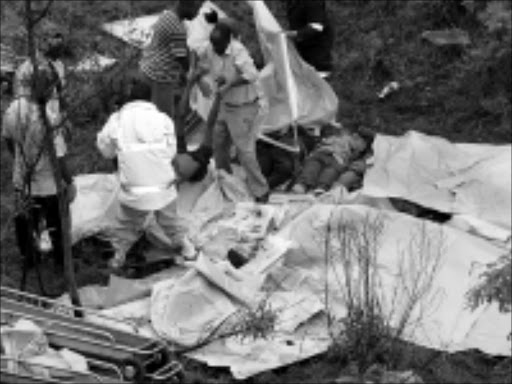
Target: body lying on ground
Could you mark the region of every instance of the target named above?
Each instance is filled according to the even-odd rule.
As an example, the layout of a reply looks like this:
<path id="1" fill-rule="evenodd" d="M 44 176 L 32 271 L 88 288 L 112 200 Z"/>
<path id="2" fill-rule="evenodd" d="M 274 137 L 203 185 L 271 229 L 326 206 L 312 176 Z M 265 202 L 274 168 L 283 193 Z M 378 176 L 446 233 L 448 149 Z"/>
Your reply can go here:
<path id="1" fill-rule="evenodd" d="M 340 130 L 335 127 L 326 126 L 322 130 L 322 135 L 323 139 L 305 160 L 303 167 L 297 178 L 295 184 L 292 188 L 293 192 L 301 194 L 309 191 L 313 191 L 317 193 L 322 193 L 330 190 L 334 183 L 338 181 L 347 188 L 351 189 L 360 181 L 365 170 L 366 162 L 363 156 L 371 146 L 371 135 L 367 130 L 348 131 L 344 129 Z"/>

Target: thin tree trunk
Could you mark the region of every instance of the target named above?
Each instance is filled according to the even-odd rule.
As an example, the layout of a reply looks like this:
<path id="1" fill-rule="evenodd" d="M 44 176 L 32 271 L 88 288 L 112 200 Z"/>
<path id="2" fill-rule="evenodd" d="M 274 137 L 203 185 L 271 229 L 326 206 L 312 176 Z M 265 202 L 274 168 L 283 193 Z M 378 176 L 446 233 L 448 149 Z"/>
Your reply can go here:
<path id="1" fill-rule="evenodd" d="M 46 149 L 49 156 L 57 191 L 59 209 L 62 231 L 61 230 L 64 261 L 64 265 L 65 277 L 72 304 L 76 306 L 81 306 L 75 278 L 71 244 L 71 222 L 69 212 L 69 208 L 65 189 L 63 187 L 63 181 L 60 166 L 56 154 L 54 145 L 52 128 L 48 120 L 46 113 L 46 100 L 38 100 L 39 111 L 42 119 L 45 130 L 45 140 L 43 145 L 46 145 Z M 38 73 L 35 42 L 34 37 L 34 26 L 31 0 L 25 0 L 27 24 L 29 55 L 32 62 L 35 78 L 38 79 Z M 75 315 L 81 317 L 82 313 L 76 310 Z"/>

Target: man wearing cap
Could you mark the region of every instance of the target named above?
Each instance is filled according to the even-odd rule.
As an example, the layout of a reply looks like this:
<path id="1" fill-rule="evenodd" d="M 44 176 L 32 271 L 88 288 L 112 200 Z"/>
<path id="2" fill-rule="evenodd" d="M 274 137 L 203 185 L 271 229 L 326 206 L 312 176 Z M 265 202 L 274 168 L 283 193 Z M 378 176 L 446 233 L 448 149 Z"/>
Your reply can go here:
<path id="1" fill-rule="evenodd" d="M 190 0 L 179 0 L 176 11 L 166 10 L 160 15 L 153 28 L 153 33 L 150 43 L 144 50 L 139 65 L 141 71 L 151 84 L 152 100 L 159 110 L 165 113 L 171 118 L 175 118 L 175 98 L 180 92 L 180 84 L 188 65 L 188 54 L 186 42 L 186 33 L 182 20 L 190 20 L 196 17 L 202 1 Z M 178 151 L 186 151 L 184 133 L 176 131 Z"/>
<path id="2" fill-rule="evenodd" d="M 256 138 L 257 134 L 255 121 L 259 113 L 261 91 L 257 84 L 259 74 L 249 53 L 238 39 L 233 38 L 233 33 L 229 25 L 225 23 L 218 23 L 211 32 L 210 39 L 210 46 L 200 58 L 198 69 L 192 76 L 191 82 L 199 81 L 208 71 L 216 81 L 217 86 L 216 94 L 220 99 L 220 103 L 218 115 L 214 130 L 213 141 L 213 150 L 216 167 L 232 174 L 230 159 L 230 150 L 232 142 L 236 148 L 238 158 L 247 176 L 247 184 L 256 201 L 265 203 L 268 198 L 269 189 L 266 180 L 261 171 L 256 155 Z"/>
<path id="3" fill-rule="evenodd" d="M 117 270 L 124 264 L 127 252 L 139 237 L 141 229 L 149 213 L 154 212 L 157 221 L 167 237 L 170 248 L 181 247 L 181 254 L 186 260 L 195 257 L 195 249 L 188 239 L 186 229 L 176 212 L 176 208 L 173 202 L 176 197 L 176 176 L 171 163 L 176 153 L 175 127 L 172 119 L 158 109 L 151 101 L 151 87 L 140 75 L 131 75 L 128 80 L 129 94 L 127 103 L 118 111 L 111 115 L 101 132 L 97 136 L 97 146 L 104 157 L 112 159 L 117 157 L 119 178 L 121 187 L 119 195 L 119 209 L 117 215 L 117 223 L 114 229 L 115 237 L 114 243 L 115 255 L 109 266 Z"/>

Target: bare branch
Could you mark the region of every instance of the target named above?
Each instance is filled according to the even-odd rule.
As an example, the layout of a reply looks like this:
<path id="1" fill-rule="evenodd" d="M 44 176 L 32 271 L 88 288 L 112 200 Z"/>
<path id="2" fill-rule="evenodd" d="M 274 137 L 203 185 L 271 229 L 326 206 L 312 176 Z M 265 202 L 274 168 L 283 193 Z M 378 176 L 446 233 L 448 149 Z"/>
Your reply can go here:
<path id="1" fill-rule="evenodd" d="M 39 15 L 32 20 L 32 27 L 35 27 L 48 13 L 52 4 L 53 4 L 54 0 L 48 0 L 48 1 L 45 7 L 40 13 Z"/>

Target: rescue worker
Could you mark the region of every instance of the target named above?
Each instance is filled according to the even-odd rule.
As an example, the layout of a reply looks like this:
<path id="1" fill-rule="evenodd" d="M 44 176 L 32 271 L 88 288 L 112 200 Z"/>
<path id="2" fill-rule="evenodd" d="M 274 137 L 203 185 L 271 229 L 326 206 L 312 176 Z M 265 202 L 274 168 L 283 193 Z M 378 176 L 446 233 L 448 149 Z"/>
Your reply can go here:
<path id="1" fill-rule="evenodd" d="M 137 240 L 144 222 L 150 212 L 154 212 L 157 221 L 168 238 L 168 244 L 170 248 L 181 246 L 181 254 L 186 260 L 196 257 L 196 250 L 187 237 L 187 230 L 178 216 L 173 202 L 176 196 L 175 173 L 171 163 L 176 153 L 176 143 L 173 120 L 166 114 L 158 110 L 155 104 L 151 102 L 151 86 L 141 76 L 133 75 L 129 77 L 130 84 L 129 100 L 120 110 L 112 114 L 97 137 L 97 146 L 104 157 L 112 159 L 117 157 L 119 178 L 121 186 L 119 197 L 120 202 L 115 233 L 114 247 L 116 252 L 109 264 L 111 268 L 117 269 L 123 266 L 128 251 Z"/>
<path id="2" fill-rule="evenodd" d="M 237 149 L 237 156 L 247 176 L 248 187 L 257 202 L 267 202 L 269 194 L 269 189 L 266 180 L 261 171 L 256 154 L 256 142 L 257 134 L 255 122 L 259 112 L 261 91 L 257 84 L 259 74 L 249 53 L 242 43 L 237 39 L 233 38 L 233 32 L 227 23 L 217 23 L 210 35 L 210 44 L 207 50 L 199 58 L 197 70 L 191 77 L 192 82 L 199 81 L 206 73 L 210 73 L 216 82 L 215 95 L 220 98 L 219 111 L 213 134 L 213 154 L 217 169 L 222 169 L 231 174 L 230 151 L 232 142 Z M 207 98 L 212 94 L 205 94 Z"/>

